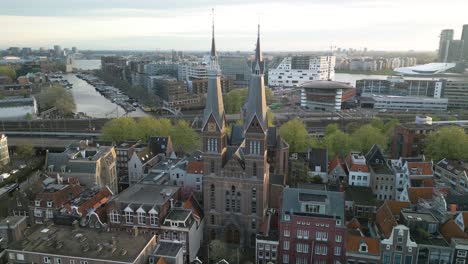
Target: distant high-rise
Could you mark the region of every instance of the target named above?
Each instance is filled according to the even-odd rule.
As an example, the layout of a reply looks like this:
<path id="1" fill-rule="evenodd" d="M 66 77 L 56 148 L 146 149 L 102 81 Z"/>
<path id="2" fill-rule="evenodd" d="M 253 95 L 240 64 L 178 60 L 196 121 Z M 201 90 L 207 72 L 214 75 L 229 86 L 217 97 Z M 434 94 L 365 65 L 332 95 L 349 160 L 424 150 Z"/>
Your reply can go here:
<path id="1" fill-rule="evenodd" d="M 462 52 L 464 61 L 468 62 L 468 24 L 464 24 L 463 27 L 461 39 L 463 42 L 463 47 Z"/>
<path id="2" fill-rule="evenodd" d="M 443 62 L 458 62 L 462 60 L 463 58 L 463 51 L 464 41 L 462 40 L 451 40 L 449 43 L 448 53 L 447 54 L 446 61 Z"/>
<path id="3" fill-rule="evenodd" d="M 74 54 L 78 52 L 78 51 L 77 47 L 72 47 L 72 53 L 74 53 Z"/>
<path id="4" fill-rule="evenodd" d="M 453 39 L 454 34 L 454 30 L 452 29 L 443 29 L 440 36 L 439 49 L 438 53 L 439 62 L 447 62 L 450 45 L 450 43 Z"/>
<path id="5" fill-rule="evenodd" d="M 54 55 L 58 57 L 59 56 L 61 56 L 62 51 L 61 46 L 57 45 L 55 45 L 54 48 Z"/>

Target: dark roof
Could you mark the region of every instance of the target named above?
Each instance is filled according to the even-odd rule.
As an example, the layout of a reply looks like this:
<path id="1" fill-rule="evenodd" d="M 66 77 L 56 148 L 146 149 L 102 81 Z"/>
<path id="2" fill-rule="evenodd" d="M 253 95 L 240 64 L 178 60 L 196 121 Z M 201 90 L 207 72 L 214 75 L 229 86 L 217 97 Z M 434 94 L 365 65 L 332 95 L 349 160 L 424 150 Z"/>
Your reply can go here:
<path id="1" fill-rule="evenodd" d="M 306 82 L 300 86 L 301 88 L 310 89 L 355 89 L 354 87 L 346 83 L 333 81 L 328 81 L 318 80 L 316 81 L 312 81 Z"/>
<path id="2" fill-rule="evenodd" d="M 244 130 L 242 126 L 243 125 L 234 125 L 232 128 L 231 133 L 230 142 L 231 144 L 229 145 L 239 146 L 244 140 Z"/>
<path id="3" fill-rule="evenodd" d="M 315 171 L 315 166 L 320 166 L 321 168 L 321 172 L 325 172 L 326 174 L 328 167 L 328 153 L 327 149 L 312 148 L 308 150 L 308 158 L 309 168 L 313 171 Z"/>
<path id="4" fill-rule="evenodd" d="M 170 142 L 170 137 L 150 137 L 149 142 L 149 147 L 151 151 L 155 155 L 162 153 L 166 153 L 168 146 L 168 145 Z"/>
<path id="5" fill-rule="evenodd" d="M 182 246 L 183 247 L 181 243 L 170 242 L 164 241 L 159 241 L 158 245 L 153 254 L 153 255 L 157 256 L 168 257 L 176 257 L 178 253 L 182 250 Z"/>
<path id="6" fill-rule="evenodd" d="M 467 164 L 466 164 L 462 161 L 457 161 L 444 159 L 440 161 L 435 165 L 453 174 L 458 175 L 461 173 L 467 174 L 468 168 Z"/>
<path id="7" fill-rule="evenodd" d="M 366 161 L 370 164 L 384 164 L 385 162 L 385 156 L 384 156 L 382 151 L 378 145 L 374 144 L 367 154 L 365 155 Z"/>
<path id="8" fill-rule="evenodd" d="M 377 205 L 377 200 L 376 200 L 371 188 L 369 187 L 353 186 L 349 186 L 346 190 L 346 201 L 354 201 L 354 203 L 358 205 L 375 206 Z"/>
<path id="9" fill-rule="evenodd" d="M 69 156 L 65 153 L 48 153 L 47 158 L 47 166 L 54 165 L 52 172 L 56 172 L 61 173 L 62 166 L 66 166 L 65 167 L 66 172 L 77 173 L 85 173 L 92 174 L 96 172 L 96 162 L 88 162 L 87 160 L 83 160 L 85 162 L 80 162 L 81 160 L 70 160 Z"/>
<path id="10" fill-rule="evenodd" d="M 277 145 L 277 128 L 275 127 L 270 127 L 268 128 L 267 137 L 267 146 L 272 147 Z"/>

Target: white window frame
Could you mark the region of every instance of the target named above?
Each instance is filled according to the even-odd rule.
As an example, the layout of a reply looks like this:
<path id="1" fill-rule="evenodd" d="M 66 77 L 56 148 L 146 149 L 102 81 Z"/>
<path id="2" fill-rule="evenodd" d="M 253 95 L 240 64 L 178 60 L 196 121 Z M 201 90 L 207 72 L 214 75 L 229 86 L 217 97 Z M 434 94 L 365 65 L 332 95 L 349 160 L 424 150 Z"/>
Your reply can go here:
<path id="1" fill-rule="evenodd" d="M 289 250 L 290 246 L 289 248 L 289 242 L 290 241 L 287 240 L 283 241 L 283 250 Z"/>
<path id="2" fill-rule="evenodd" d="M 110 215 L 110 219 L 111 223 L 120 223 L 120 214 L 115 210 L 113 210 Z"/>
<path id="3" fill-rule="evenodd" d="M 37 217 L 42 217 L 42 210 L 37 208 L 35 208 L 34 211 L 34 216 Z"/>
<path id="4" fill-rule="evenodd" d="M 134 216 L 133 212 L 126 211 L 125 214 L 125 219 L 127 224 L 133 224 L 134 222 Z"/>
<path id="5" fill-rule="evenodd" d="M 51 201 L 47 201 L 47 207 L 50 208 L 52 207 L 53 202 Z"/>
<path id="6" fill-rule="evenodd" d="M 158 214 L 152 213 L 148 214 L 150 215 L 150 225 L 153 226 L 158 226 Z"/>
<path id="7" fill-rule="evenodd" d="M 146 224 L 146 213 L 142 212 L 137 212 L 138 224 L 142 224 L 140 225 Z"/>
<path id="8" fill-rule="evenodd" d="M 46 263 L 48 263 L 46 264 L 51 263 L 51 258 L 46 256 L 46 257 L 43 258 L 45 264 Z"/>
<path id="9" fill-rule="evenodd" d="M 53 211 L 48 209 L 46 211 L 46 218 L 48 219 L 52 219 L 53 217 Z"/>

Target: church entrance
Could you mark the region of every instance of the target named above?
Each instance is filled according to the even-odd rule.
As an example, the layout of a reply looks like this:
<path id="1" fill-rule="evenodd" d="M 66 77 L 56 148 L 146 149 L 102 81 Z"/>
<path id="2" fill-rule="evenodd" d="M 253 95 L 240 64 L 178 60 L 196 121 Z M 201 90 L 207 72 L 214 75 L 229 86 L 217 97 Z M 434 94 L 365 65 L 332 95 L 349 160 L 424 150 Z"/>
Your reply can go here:
<path id="1" fill-rule="evenodd" d="M 238 228 L 233 225 L 230 225 L 225 228 L 225 242 L 229 244 L 240 244 L 240 232 L 238 229 Z"/>

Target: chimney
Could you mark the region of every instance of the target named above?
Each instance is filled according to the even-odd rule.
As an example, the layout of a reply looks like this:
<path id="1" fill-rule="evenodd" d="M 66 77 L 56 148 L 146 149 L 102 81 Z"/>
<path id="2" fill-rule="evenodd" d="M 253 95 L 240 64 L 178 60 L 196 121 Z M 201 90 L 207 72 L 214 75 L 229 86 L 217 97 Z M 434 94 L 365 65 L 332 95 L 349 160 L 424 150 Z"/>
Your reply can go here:
<path id="1" fill-rule="evenodd" d="M 172 197 L 170 200 L 170 208 L 171 210 L 174 206 L 174 200 Z"/>

